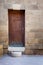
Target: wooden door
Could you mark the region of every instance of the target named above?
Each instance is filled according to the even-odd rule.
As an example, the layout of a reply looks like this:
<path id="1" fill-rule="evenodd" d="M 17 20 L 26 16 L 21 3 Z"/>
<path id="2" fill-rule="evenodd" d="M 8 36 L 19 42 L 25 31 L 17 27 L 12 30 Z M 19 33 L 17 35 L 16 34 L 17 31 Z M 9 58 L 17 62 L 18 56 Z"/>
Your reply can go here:
<path id="1" fill-rule="evenodd" d="M 9 43 L 11 44 L 13 42 L 22 42 L 24 46 L 25 42 L 25 10 L 10 10 L 12 9 L 8 10 L 9 22 Z"/>

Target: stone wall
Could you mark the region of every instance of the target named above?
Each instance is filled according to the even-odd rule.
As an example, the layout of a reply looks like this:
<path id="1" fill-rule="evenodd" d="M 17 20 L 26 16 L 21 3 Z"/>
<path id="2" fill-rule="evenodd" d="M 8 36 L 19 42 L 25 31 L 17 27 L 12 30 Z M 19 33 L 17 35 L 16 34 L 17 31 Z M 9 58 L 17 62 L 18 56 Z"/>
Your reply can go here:
<path id="1" fill-rule="evenodd" d="M 17 9 L 18 8 L 18 9 L 25 9 L 25 52 L 26 54 L 40 54 L 41 53 L 43 54 L 41 50 L 41 48 L 43 50 L 43 0 L 0 0 L 0 43 L 3 43 L 4 44 L 4 48 L 7 48 L 7 47 L 9 43 L 8 43 L 9 39 L 8 39 L 8 33 L 9 31 L 8 31 L 8 9 Z M 18 7 L 15 8 L 14 4 L 18 4 Z M 21 5 L 19 6 L 19 5 Z M 38 52 L 39 51 L 39 53 Z M 40 50 L 40 51 L 39 50 Z M 41 52 L 40 51 L 41 51 Z"/>

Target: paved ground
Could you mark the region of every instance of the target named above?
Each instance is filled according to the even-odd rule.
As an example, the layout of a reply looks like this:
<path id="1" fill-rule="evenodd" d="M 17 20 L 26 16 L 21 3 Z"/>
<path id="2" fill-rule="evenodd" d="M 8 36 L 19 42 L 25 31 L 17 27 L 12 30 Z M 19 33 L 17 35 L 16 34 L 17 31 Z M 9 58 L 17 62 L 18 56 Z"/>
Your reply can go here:
<path id="1" fill-rule="evenodd" d="M 6 55 L 0 58 L 0 65 L 43 65 L 43 56 L 38 56 L 36 55 L 37 56 L 31 55 L 27 55 L 29 56 L 25 55 L 24 55 L 20 57 L 13 57 Z"/>

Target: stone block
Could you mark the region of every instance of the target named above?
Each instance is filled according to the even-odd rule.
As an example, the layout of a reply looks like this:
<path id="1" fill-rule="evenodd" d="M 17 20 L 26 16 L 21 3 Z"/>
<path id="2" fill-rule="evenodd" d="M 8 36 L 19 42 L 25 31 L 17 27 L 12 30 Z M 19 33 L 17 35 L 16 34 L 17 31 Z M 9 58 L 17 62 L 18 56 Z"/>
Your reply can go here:
<path id="1" fill-rule="evenodd" d="M 34 49 L 33 52 L 34 55 L 43 55 L 43 49 L 36 49 L 38 50 Z"/>
<path id="2" fill-rule="evenodd" d="M 0 44 L 0 57 L 3 56 L 3 46 L 4 45 Z"/>
<path id="3" fill-rule="evenodd" d="M 32 55 L 33 53 L 33 51 L 29 49 L 26 49 L 24 53 L 27 55 Z"/>
<path id="4" fill-rule="evenodd" d="M 8 48 L 8 43 L 4 43 L 3 46 L 4 50 L 6 48 Z"/>
<path id="5" fill-rule="evenodd" d="M 8 53 L 8 49 L 6 48 L 3 49 L 3 54 L 7 54 Z"/>
<path id="6" fill-rule="evenodd" d="M 3 44 L 0 44 L 0 49 L 3 49 Z"/>
<path id="7" fill-rule="evenodd" d="M 37 44 L 38 43 L 38 39 L 36 38 L 37 39 L 34 38 L 32 39 L 28 39 L 27 44 L 35 44 L 36 43 Z"/>
<path id="8" fill-rule="evenodd" d="M 3 56 L 3 49 L 0 49 L 0 57 Z"/>
<path id="9" fill-rule="evenodd" d="M 35 37 L 35 33 L 33 32 L 29 32 L 27 34 L 29 39 L 30 38 L 34 38 Z"/>

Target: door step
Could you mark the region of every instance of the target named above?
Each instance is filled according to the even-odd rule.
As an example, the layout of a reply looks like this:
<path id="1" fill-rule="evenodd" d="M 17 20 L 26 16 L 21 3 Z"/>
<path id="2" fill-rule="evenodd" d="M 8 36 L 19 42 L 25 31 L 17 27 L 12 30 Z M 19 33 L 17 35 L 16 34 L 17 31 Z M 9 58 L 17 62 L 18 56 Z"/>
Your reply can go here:
<path id="1" fill-rule="evenodd" d="M 21 53 L 25 51 L 25 47 L 10 47 L 9 45 L 8 50 L 10 52 L 11 56 L 16 56 L 14 57 L 18 56 L 21 56 L 23 54 Z"/>

